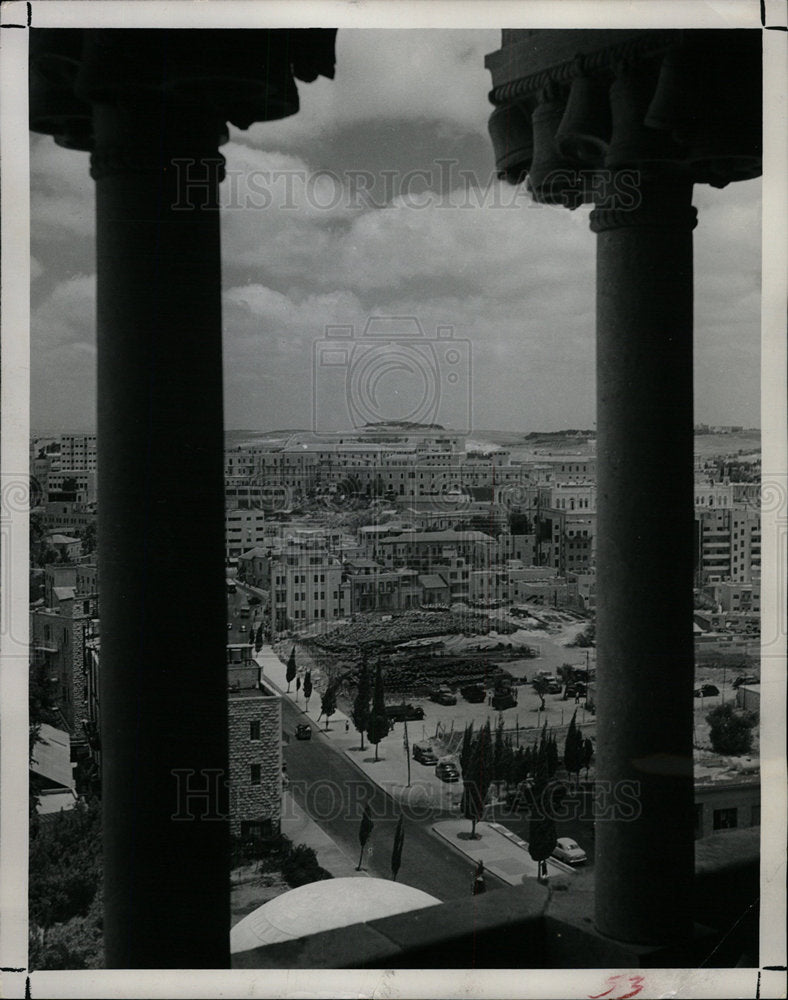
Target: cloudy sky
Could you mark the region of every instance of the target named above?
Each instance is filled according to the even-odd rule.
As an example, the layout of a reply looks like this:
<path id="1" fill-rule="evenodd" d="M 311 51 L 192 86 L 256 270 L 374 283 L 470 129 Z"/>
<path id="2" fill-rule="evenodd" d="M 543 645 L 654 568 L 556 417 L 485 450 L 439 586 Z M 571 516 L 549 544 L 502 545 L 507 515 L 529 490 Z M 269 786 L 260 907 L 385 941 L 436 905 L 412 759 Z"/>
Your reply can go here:
<path id="1" fill-rule="evenodd" d="M 302 111 L 291 119 L 234 131 L 224 148 L 229 175 L 223 186 L 224 367 L 226 427 L 237 428 L 337 428 L 345 411 L 349 369 L 360 381 L 354 385 L 357 418 L 430 418 L 449 425 L 520 431 L 594 426 L 594 241 L 588 227 L 588 206 L 574 212 L 532 205 L 526 195 L 494 180 L 487 129 L 489 79 L 483 56 L 499 47 L 499 31 L 343 30 L 337 36 L 337 79 L 299 85 Z M 95 429 L 95 281 L 93 195 L 86 154 L 59 149 L 49 137 L 31 136 L 32 312 L 31 427 L 37 433 Z M 749 181 L 720 190 L 696 187 L 696 422 L 759 425 L 760 181 Z"/>

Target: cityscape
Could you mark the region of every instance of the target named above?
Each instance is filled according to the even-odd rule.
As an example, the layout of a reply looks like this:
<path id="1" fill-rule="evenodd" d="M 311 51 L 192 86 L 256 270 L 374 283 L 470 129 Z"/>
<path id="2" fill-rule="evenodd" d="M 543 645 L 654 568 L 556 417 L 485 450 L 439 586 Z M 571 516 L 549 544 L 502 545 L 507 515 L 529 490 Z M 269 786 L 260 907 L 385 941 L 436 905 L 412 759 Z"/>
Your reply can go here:
<path id="1" fill-rule="evenodd" d="M 278 988 L 368 995 L 341 977 L 378 970 L 405 996 L 421 995 L 408 973 L 453 970 L 438 996 L 473 996 L 473 972 L 586 972 L 576 996 L 659 996 L 670 988 L 648 970 L 705 970 L 734 997 L 741 970 L 756 973 L 758 996 L 781 995 L 762 970 L 779 960 L 765 879 L 778 812 L 772 721 L 784 645 L 782 613 L 774 636 L 775 508 L 786 501 L 762 409 L 762 152 L 762 29 L 748 21 L 699 28 L 589 27 L 360 28 L 215 26 L 196 11 L 194 24 L 138 27 L 32 27 L 29 35 L 30 349 L 27 491 L 28 855 L 26 958 L 10 962 L 30 996 L 64 970 L 115 970 L 131 992 L 134 970 L 226 970 Z M 539 979 L 508 979 L 499 996 L 538 996 Z M 321 979 L 275 980 L 283 970 Z"/>
<path id="2" fill-rule="evenodd" d="M 593 877 L 595 819 L 610 806 L 595 781 L 596 440 L 590 430 L 489 436 L 520 440 L 510 445 L 468 438 L 449 429 L 392 422 L 333 438 L 306 432 L 229 432 L 224 468 L 230 812 L 233 846 L 231 942 L 238 950 L 287 939 L 281 925 L 265 923 L 266 910 L 277 896 L 326 878 L 391 877 L 393 838 L 399 816 L 408 820 L 397 885 L 420 891 L 424 897 L 377 897 L 381 915 L 534 879 L 583 880 Z M 757 725 L 760 706 L 760 433 L 756 428 L 696 427 L 694 641 L 695 837 L 757 842 L 761 823 Z M 96 435 L 65 434 L 31 441 L 31 473 L 40 501 L 32 510 L 31 671 L 48 711 L 33 752 L 39 821 L 100 795 L 101 588 L 96 553 Z M 553 746 L 548 770 L 556 837 L 540 868 L 529 845 L 541 745 Z M 476 810 L 465 793 L 472 741 L 480 735 L 491 740 L 484 802 Z M 369 804 L 374 828 L 357 866 L 355 854 L 361 803 Z M 379 667 L 383 681 L 385 725 L 377 730 L 371 717 L 374 670 Z M 304 893 L 297 907 L 299 933 L 323 930 Z M 469 817 L 482 836 L 468 840 Z M 196 794 L 184 785 L 182 809 Z M 733 734 L 730 719 L 748 723 Z"/>

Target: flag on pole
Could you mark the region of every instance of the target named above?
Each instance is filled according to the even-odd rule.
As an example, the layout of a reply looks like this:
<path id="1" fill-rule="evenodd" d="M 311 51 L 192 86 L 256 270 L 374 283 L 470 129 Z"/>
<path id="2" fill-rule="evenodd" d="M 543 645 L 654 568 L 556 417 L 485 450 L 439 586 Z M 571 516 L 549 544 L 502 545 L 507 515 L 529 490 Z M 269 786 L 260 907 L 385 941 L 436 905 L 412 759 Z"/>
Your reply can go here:
<path id="1" fill-rule="evenodd" d="M 400 814 L 394 836 L 393 847 L 391 861 L 392 877 L 395 881 L 401 865 L 402 850 L 404 842 L 404 825 L 402 813 Z"/>

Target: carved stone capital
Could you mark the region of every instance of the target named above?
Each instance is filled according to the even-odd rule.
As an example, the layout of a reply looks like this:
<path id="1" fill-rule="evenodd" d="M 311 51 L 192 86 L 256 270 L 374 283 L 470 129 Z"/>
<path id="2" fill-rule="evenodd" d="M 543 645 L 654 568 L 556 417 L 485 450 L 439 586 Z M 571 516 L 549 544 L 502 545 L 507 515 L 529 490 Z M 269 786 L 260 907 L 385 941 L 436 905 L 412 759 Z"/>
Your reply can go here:
<path id="1" fill-rule="evenodd" d="M 646 228 L 666 230 L 680 230 L 691 231 L 697 226 L 697 208 L 690 206 L 661 202 L 657 204 L 644 204 L 628 209 L 620 207 L 612 208 L 596 208 L 590 213 L 589 222 L 591 230 L 596 233 L 625 228 Z"/>

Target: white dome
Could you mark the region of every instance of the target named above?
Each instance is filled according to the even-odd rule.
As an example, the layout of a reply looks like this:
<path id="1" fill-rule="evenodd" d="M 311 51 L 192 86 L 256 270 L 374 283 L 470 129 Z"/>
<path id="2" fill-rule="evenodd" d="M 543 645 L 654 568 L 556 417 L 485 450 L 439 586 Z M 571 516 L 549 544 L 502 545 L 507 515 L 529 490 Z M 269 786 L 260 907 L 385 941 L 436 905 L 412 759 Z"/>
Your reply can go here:
<path id="1" fill-rule="evenodd" d="M 319 881 L 295 888 L 267 902 L 238 922 L 231 930 L 230 941 L 232 954 L 269 944 L 431 906 L 442 902 L 431 895 L 407 885 L 386 879 L 358 877 L 346 877 Z"/>

